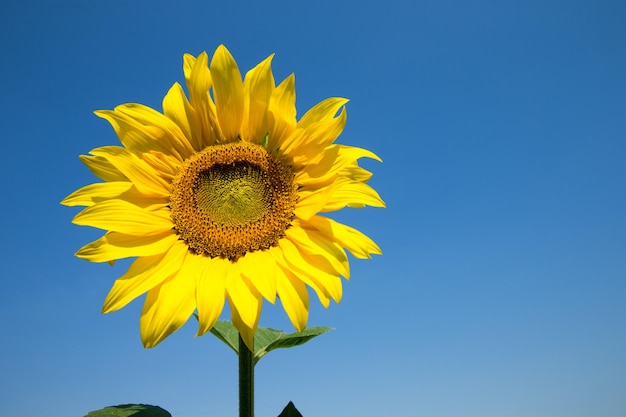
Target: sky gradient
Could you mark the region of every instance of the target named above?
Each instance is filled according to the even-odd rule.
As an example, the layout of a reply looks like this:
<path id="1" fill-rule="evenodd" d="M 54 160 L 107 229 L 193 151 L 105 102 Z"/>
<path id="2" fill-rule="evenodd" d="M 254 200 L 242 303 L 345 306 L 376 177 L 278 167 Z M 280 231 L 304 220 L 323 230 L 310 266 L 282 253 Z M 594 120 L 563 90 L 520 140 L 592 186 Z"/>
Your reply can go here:
<path id="1" fill-rule="evenodd" d="M 92 113 L 134 101 L 161 110 L 161 100 L 173 83 L 183 81 L 182 54 L 210 53 L 225 43 L 244 72 L 274 52 L 273 71 L 278 81 L 295 72 L 298 115 L 328 96 L 348 97 L 348 123 L 338 142 L 370 149 L 382 157 L 383 163 L 363 161 L 374 173 L 371 183 L 387 203 L 387 209 L 344 210 L 335 217 L 373 237 L 385 253 L 369 261 L 353 260 L 351 282 L 345 282 L 343 301 L 327 310 L 312 302 L 309 324 L 337 329 L 299 348 L 269 353 L 256 367 L 256 416 L 276 416 L 291 399 L 304 416 L 514 417 L 624 417 L 626 407 L 626 3 L 618 1 L 388 1 L 247 2 L 66 0 L 46 2 L 4 2 L 0 6 L 2 175 L 3 288 L 0 292 L 0 416 L 76 417 L 111 404 L 144 403 L 159 405 L 178 417 L 233 416 L 237 413 L 236 355 L 210 335 L 196 338 L 193 320 L 154 349 L 143 349 L 138 335 L 141 299 L 112 314 L 100 315 L 101 304 L 115 279 L 124 273 L 127 261 L 112 267 L 79 260 L 72 253 L 103 232 L 70 224 L 77 209 L 58 204 L 70 192 L 97 180 L 77 158 L 96 147 L 119 144 L 109 124 Z M 293 330 L 281 307 L 265 303 L 260 325 Z"/>

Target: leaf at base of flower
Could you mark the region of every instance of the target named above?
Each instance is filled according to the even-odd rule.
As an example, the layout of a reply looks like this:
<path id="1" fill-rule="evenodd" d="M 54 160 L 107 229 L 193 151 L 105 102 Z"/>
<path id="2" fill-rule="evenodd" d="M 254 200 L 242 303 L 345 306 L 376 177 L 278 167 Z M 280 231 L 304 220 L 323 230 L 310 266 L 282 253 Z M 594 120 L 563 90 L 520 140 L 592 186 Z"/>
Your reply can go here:
<path id="1" fill-rule="evenodd" d="M 307 328 L 302 332 L 297 332 L 288 334 L 282 331 L 269 328 L 258 327 L 254 337 L 254 356 L 253 360 L 255 365 L 261 358 L 274 349 L 285 348 L 289 348 L 304 344 L 315 337 L 327 332 L 333 328 L 325 327 L 311 327 Z M 230 321 L 218 321 L 211 330 L 211 333 L 232 349 L 238 354 L 238 331 Z"/>

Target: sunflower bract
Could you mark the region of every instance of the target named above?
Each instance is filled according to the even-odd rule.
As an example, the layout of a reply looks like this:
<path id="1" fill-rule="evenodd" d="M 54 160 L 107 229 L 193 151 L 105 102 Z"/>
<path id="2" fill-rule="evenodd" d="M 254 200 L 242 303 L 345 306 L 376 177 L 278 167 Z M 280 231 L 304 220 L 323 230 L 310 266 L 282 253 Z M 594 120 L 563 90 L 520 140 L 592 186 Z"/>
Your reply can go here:
<path id="1" fill-rule="evenodd" d="M 153 347 L 181 327 L 195 311 L 199 321 L 198 336 L 209 331 L 218 319 L 227 300 L 230 306 L 232 321 L 251 350 L 264 299 L 274 304 L 277 297 L 297 331 L 302 331 L 308 322 L 309 286 L 325 307 L 342 299 L 341 277 L 350 278 L 346 250 L 359 259 L 382 253 L 376 244 L 361 232 L 319 214 L 347 207 L 385 206 L 379 195 L 366 182 L 372 175 L 357 164 L 360 157 L 380 159 L 370 151 L 334 143 L 346 124 L 345 98 L 330 98 L 322 101 L 296 120 L 295 79 L 292 74 L 276 86 L 271 68 L 272 55 L 245 74 L 243 80 L 232 54 L 221 44 L 209 62 L 208 54 L 185 55 L 183 66 L 188 96 L 179 83 L 174 84 L 163 100 L 163 113 L 139 104 L 127 104 L 95 113 L 110 122 L 123 146 L 99 147 L 80 159 L 104 182 L 88 185 L 67 196 L 61 204 L 87 207 L 74 217 L 73 223 L 106 230 L 101 238 L 81 248 L 76 256 L 94 262 L 109 262 L 125 258 L 135 258 L 126 272 L 116 280 L 104 302 L 103 313 L 117 310 L 147 292 L 140 320 L 140 335 L 145 347 Z"/>

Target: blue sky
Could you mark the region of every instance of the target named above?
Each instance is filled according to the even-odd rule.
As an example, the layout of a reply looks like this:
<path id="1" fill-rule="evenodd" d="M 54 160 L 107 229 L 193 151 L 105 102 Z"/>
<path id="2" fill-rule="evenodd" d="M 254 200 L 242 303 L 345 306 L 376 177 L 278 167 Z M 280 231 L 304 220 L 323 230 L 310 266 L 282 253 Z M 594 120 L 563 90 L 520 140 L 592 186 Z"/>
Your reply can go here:
<path id="1" fill-rule="evenodd" d="M 0 350 L 0 416 L 79 416 L 104 406 L 131 402 L 161 405 L 177 417 L 237 415 L 236 356 L 210 335 L 195 339 L 193 321 L 152 350 L 142 348 L 138 331 L 140 299 L 119 312 L 100 316 L 100 306 L 114 279 L 125 271 L 123 263 L 112 268 L 75 259 L 73 252 L 102 233 L 69 224 L 76 211 L 58 204 L 70 192 L 95 180 L 76 157 L 96 147 L 118 143 L 111 127 L 91 112 L 134 101 L 160 109 L 162 97 L 173 83 L 182 80 L 182 54 L 211 51 L 224 42 L 245 71 L 275 51 L 273 70 L 278 80 L 295 71 L 299 114 L 330 95 L 348 97 L 348 124 L 339 142 L 374 150 L 385 163 L 365 162 L 375 173 L 371 182 L 387 202 L 387 209 L 348 210 L 336 216 L 375 238 L 385 254 L 370 261 L 354 261 L 341 305 L 313 306 L 309 323 L 337 329 L 302 347 L 269 354 L 256 368 L 256 414 L 274 417 L 291 399 L 305 416 L 544 417 L 623 416 L 626 411 L 626 46 L 626 3 L 618 1 L 395 1 L 239 2 L 66 0 L 51 2 L 4 2 L 0 7 L 2 176 L 3 272 L 0 311 L 3 320 Z M 281 307 L 266 305 L 260 324 L 291 330 Z"/>

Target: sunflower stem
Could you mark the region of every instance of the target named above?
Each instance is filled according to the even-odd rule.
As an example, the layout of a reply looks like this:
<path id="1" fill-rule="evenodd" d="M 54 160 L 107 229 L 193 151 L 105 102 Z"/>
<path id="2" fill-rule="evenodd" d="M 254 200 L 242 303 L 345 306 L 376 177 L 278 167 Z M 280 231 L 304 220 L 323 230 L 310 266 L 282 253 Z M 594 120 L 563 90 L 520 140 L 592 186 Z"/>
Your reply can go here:
<path id="1" fill-rule="evenodd" d="M 239 413 L 240 417 L 254 417 L 254 370 L 253 353 L 247 346 L 239 334 L 239 407 Z"/>

